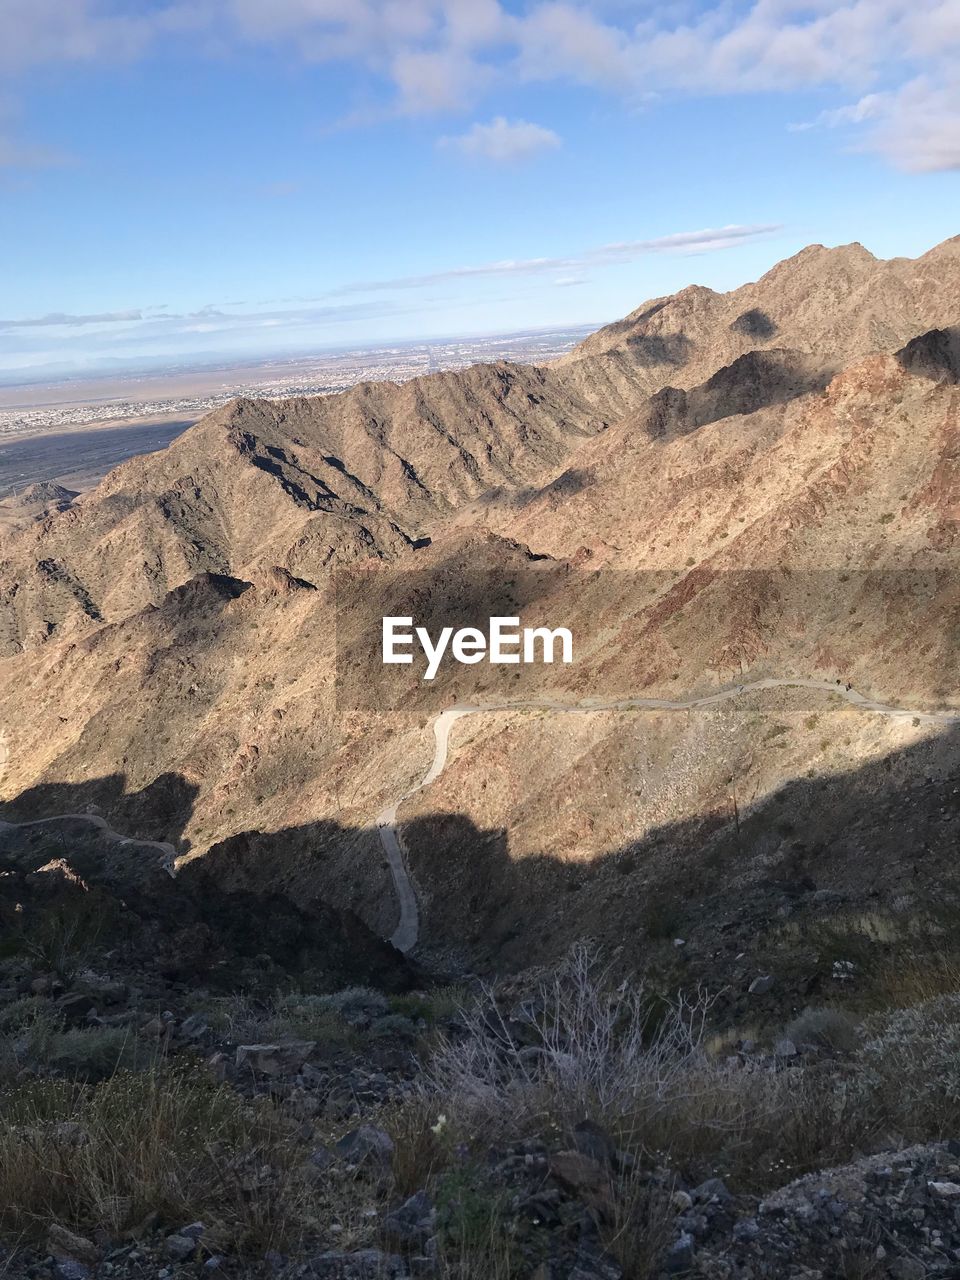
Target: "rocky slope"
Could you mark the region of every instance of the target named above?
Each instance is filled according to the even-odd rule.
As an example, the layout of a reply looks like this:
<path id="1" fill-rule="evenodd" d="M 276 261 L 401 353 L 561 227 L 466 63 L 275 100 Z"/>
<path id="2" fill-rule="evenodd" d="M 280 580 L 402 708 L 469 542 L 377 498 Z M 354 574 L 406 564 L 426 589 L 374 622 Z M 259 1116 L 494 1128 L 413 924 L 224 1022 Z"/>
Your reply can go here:
<path id="1" fill-rule="evenodd" d="M 915 262 L 878 262 L 860 248 L 810 249 L 729 296 L 695 288 L 645 306 L 548 369 L 495 365 L 309 400 L 235 403 L 205 419 L 161 453 L 123 464 L 83 501 L 6 541 L 0 569 L 0 709 L 11 747 L 0 791 L 15 818 L 99 807 L 118 827 L 174 844 L 229 888 L 251 890 L 266 881 L 295 897 L 353 911 L 384 937 L 394 925 L 395 900 L 371 818 L 425 773 L 432 747 L 429 719 L 459 693 L 451 685 L 344 701 L 335 662 L 335 630 L 345 654 L 364 614 L 342 611 L 343 578 L 373 606 L 395 597 L 396 571 L 417 568 L 432 600 L 448 610 L 489 603 L 474 573 L 525 586 L 524 617 L 568 625 L 582 641 L 578 664 L 551 672 L 550 696 L 568 703 L 588 697 L 702 692 L 735 680 L 790 672 L 840 681 L 917 711 L 957 705 L 958 347 L 960 241 L 950 241 Z M 564 945 L 577 918 L 617 931 L 706 824 L 728 830 L 733 792 L 761 813 L 797 778 L 844 779 L 890 759 L 912 777 L 950 769 L 947 736 L 906 719 L 893 724 L 815 695 L 771 695 L 704 717 L 600 711 L 581 717 L 499 712 L 470 723 L 443 778 L 403 810 L 429 936 L 440 953 L 469 941 L 463 961 L 523 963 Z M 790 852 L 758 825 L 753 878 Z M 545 927 L 523 938 L 523 921 L 546 901 Z M 834 814 L 850 801 L 851 788 L 826 789 Z M 621 880 L 619 903 L 606 868 L 644 869 Z M 491 680 L 479 692 L 502 699 L 505 687 Z M 539 697 L 546 686 L 506 685 Z M 878 824 L 868 804 L 857 821 Z"/>
<path id="2" fill-rule="evenodd" d="M 757 281 L 723 295 L 694 284 L 673 296 L 649 301 L 623 319 L 594 333 L 558 363 L 581 368 L 591 377 L 592 366 L 583 364 L 585 358 L 603 359 L 613 365 L 623 358 L 644 369 L 650 393 L 667 384 L 686 388 L 706 380 L 714 371 L 748 352 L 787 347 L 806 354 L 835 369 L 872 352 L 893 351 L 924 330 L 956 323 L 955 282 L 960 260 L 960 237 L 951 238 L 917 259 L 878 260 L 859 243 L 832 249 L 814 244 L 776 266 Z"/>
<path id="3" fill-rule="evenodd" d="M 206 417 L 160 453 L 122 463 L 77 507 L 12 539 L 0 558 L 0 653 L 13 653 L 74 630 L 88 632 L 101 622 L 122 619 L 203 571 L 247 577 L 277 566 L 314 581 L 330 565 L 372 556 L 394 558 L 404 553 L 448 511 L 493 484 L 522 482 L 561 460 L 571 444 L 606 426 L 606 419 L 545 371 L 502 363 L 416 379 L 404 384 L 366 383 L 340 395 L 278 402 L 240 400 Z"/>

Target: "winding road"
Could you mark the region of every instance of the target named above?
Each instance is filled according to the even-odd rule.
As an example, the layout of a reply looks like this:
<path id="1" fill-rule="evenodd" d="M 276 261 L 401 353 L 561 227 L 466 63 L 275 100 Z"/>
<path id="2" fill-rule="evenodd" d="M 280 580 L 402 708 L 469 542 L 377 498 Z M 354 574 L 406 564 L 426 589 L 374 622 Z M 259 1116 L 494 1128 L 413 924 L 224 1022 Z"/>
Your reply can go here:
<path id="1" fill-rule="evenodd" d="M 419 939 L 419 910 L 416 894 L 410 877 L 398 819 L 399 806 L 438 779 L 447 765 L 451 732 L 457 721 L 470 715 L 504 711 L 547 710 L 567 714 L 587 714 L 600 711 L 647 710 L 682 711 L 717 705 L 750 694 L 774 689 L 799 688 L 835 694 L 859 710 L 930 725 L 960 724 L 960 711 L 920 712 L 877 701 L 835 682 L 808 678 L 765 678 L 697 697 L 682 699 L 635 697 L 620 699 L 586 699 L 573 705 L 550 700 L 510 701 L 481 704 L 457 704 L 439 713 L 432 721 L 435 743 L 433 761 L 422 778 L 377 815 L 376 822 L 381 844 L 392 875 L 399 906 L 399 922 L 389 941 L 404 954 L 413 950 Z M 82 822 L 99 830 L 109 842 L 122 846 L 134 844 L 157 850 L 162 868 L 174 877 L 176 850 L 171 843 L 131 839 L 113 830 L 101 816 L 89 814 L 63 814 L 19 824 L 0 821 L 0 833 L 68 821 Z M 10 758 L 6 733 L 0 729 L 0 783 Z"/>
<path id="2" fill-rule="evenodd" d="M 549 710 L 562 713 L 583 714 L 600 711 L 644 709 L 682 711 L 717 705 L 753 693 L 782 688 L 800 688 L 835 694 L 859 710 L 930 725 L 960 724 L 960 711 L 920 712 L 873 700 L 853 689 L 832 681 L 798 678 L 766 678 L 734 686 L 708 695 L 678 700 L 638 697 L 622 699 L 587 699 L 575 704 L 544 700 L 479 704 L 457 704 L 438 714 L 432 721 L 435 743 L 434 757 L 429 769 L 420 780 L 377 816 L 376 822 L 382 847 L 392 875 L 399 905 L 399 922 L 389 941 L 400 951 L 406 953 L 415 949 L 419 935 L 419 912 L 416 894 L 408 872 L 406 854 L 400 833 L 397 812 L 403 803 L 439 778 L 447 764 L 451 731 L 458 720 L 469 715 L 502 711 Z"/>
<path id="3" fill-rule="evenodd" d="M 175 876 L 176 849 L 170 843 L 136 839 L 124 836 L 112 829 L 104 819 L 98 815 L 68 813 L 22 823 L 10 823 L 0 819 L 0 835 L 8 831 L 21 830 L 70 821 L 87 824 L 101 832 L 108 842 L 119 846 L 136 845 L 141 848 L 157 850 L 160 860 L 160 865 L 171 877 Z M 6 731 L 0 731 L 0 782 L 2 782 L 9 760 L 9 749 Z"/>

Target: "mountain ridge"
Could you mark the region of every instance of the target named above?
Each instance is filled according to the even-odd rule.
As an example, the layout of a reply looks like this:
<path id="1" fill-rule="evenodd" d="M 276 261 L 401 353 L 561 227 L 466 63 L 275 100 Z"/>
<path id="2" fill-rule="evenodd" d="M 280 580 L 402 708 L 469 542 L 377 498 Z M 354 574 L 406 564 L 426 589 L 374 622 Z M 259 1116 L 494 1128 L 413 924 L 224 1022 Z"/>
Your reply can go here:
<path id="1" fill-rule="evenodd" d="M 265 874 L 296 897 L 316 895 L 388 938 L 396 924 L 391 882 L 371 819 L 425 772 L 429 759 L 427 692 L 368 709 L 338 705 L 334 568 L 348 573 L 371 598 L 400 571 L 415 568 L 441 597 L 479 569 L 508 577 L 545 569 L 543 596 L 529 599 L 534 619 L 563 618 L 586 640 L 583 665 L 555 685 L 555 698 L 704 692 L 735 678 L 783 673 L 843 681 L 921 710 L 958 700 L 947 622 L 960 608 L 954 583 L 960 540 L 960 392 L 957 385 L 960 238 L 912 263 L 815 248 L 727 296 L 696 288 L 640 308 L 612 350 L 593 345 L 540 370 L 501 364 L 305 401 L 238 401 L 203 420 L 162 453 L 122 464 L 84 502 L 17 535 L 0 564 L 0 723 L 11 735 L 11 762 L 0 792 L 12 817 L 35 815 L 18 797 L 57 794 L 130 818 L 124 796 L 140 796 L 134 816 L 140 834 L 175 839 L 184 865 L 210 858 L 232 885 L 254 893 Z M 664 815 L 693 829 L 724 804 L 728 775 L 762 805 L 794 776 L 842 771 L 900 749 L 925 766 L 935 749 L 924 725 L 851 723 L 844 709 L 770 693 L 757 711 L 717 712 L 702 729 L 652 718 L 648 746 L 623 732 L 623 717 L 609 711 L 558 726 L 528 715 L 474 717 L 439 785 L 408 806 L 421 834 L 410 841 L 431 946 L 453 946 L 461 915 L 442 908 L 443 858 L 461 866 L 498 827 L 513 859 L 539 858 L 546 842 L 563 865 L 600 868 L 612 848 L 632 849 L 623 907 L 652 889 L 644 859 Z M 792 728 L 789 751 L 757 750 L 751 717 L 771 712 Z M 771 279 L 784 296 L 773 333 L 755 317 L 731 331 L 747 300 L 773 308 Z M 193 799 L 171 830 L 163 778 L 178 776 Z M 646 342 L 680 313 L 689 327 L 671 347 Z M 487 919 L 499 892 L 473 882 L 476 920 Z M 827 605 L 844 573 L 856 622 Z M 556 804 L 587 784 L 607 803 Z M 892 297 L 893 309 L 880 329 L 870 317 Z M 434 821 L 438 804 L 468 823 Z M 845 325 L 851 356 L 830 344 Z M 642 802 L 630 778 L 652 778 Z M 639 324 L 641 343 L 620 341 Z M 849 269 L 833 277 L 836 252 Z"/>

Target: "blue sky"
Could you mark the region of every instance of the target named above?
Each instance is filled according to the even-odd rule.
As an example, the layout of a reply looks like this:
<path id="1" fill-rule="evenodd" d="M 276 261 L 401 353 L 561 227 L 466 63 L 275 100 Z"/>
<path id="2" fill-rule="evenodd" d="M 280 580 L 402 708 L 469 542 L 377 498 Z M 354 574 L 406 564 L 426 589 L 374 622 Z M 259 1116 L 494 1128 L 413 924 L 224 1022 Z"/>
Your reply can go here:
<path id="1" fill-rule="evenodd" d="M 878 256 L 915 255 L 960 229 L 960 0 L 735 0 L 663 4 L 610 0 L 579 4 L 483 0 L 0 0 L 0 375 L 74 371 L 142 360 L 268 355 L 391 340 L 605 321 L 692 280 L 725 289 L 750 279 L 807 243 L 861 241 Z"/>

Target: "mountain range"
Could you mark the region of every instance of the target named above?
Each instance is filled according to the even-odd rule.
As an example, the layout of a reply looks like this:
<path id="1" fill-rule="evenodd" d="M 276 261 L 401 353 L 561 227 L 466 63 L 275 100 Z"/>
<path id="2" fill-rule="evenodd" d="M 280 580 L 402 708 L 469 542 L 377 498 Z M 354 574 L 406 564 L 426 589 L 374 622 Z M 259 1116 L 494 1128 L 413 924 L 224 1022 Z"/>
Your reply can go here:
<path id="1" fill-rule="evenodd" d="M 207 416 L 159 453 L 125 462 L 79 501 L 58 490 L 56 510 L 5 533 L 0 559 L 0 722 L 9 742 L 1 816 L 14 822 L 94 809 L 119 831 L 175 844 L 182 870 L 226 891 L 280 894 L 388 938 L 397 926 L 396 886 L 373 818 L 416 786 L 431 765 L 436 715 L 457 690 L 367 688 L 368 697 L 343 701 L 344 656 L 365 613 L 344 607 L 351 591 L 376 613 L 411 572 L 434 602 L 455 610 L 472 575 L 530 586 L 522 605 L 533 621 L 568 625 L 581 640 L 577 663 L 535 687 L 505 685 L 479 669 L 473 696 L 488 707 L 456 726 L 441 774 L 404 802 L 399 819 L 420 913 L 417 955 L 437 965 L 506 967 L 548 960 L 582 930 L 637 954 L 664 941 L 663 919 L 698 936 L 689 946 L 724 951 L 703 904 L 726 894 L 739 911 L 754 893 L 760 929 L 771 929 L 761 888 L 773 878 L 809 879 L 842 894 L 882 893 L 891 902 L 916 893 L 917 850 L 947 868 L 948 838 L 937 824 L 960 760 L 949 716 L 960 707 L 960 236 L 913 260 L 878 261 L 860 245 L 809 248 L 728 295 L 697 286 L 649 302 L 548 366 L 496 363 L 394 383 L 365 383 L 337 395 L 276 401 L 240 399 Z M 731 686 L 793 678 L 837 689 L 781 684 L 699 708 L 617 706 L 632 698 L 690 701 Z M 852 689 L 901 715 L 862 710 L 841 695 Z"/>

